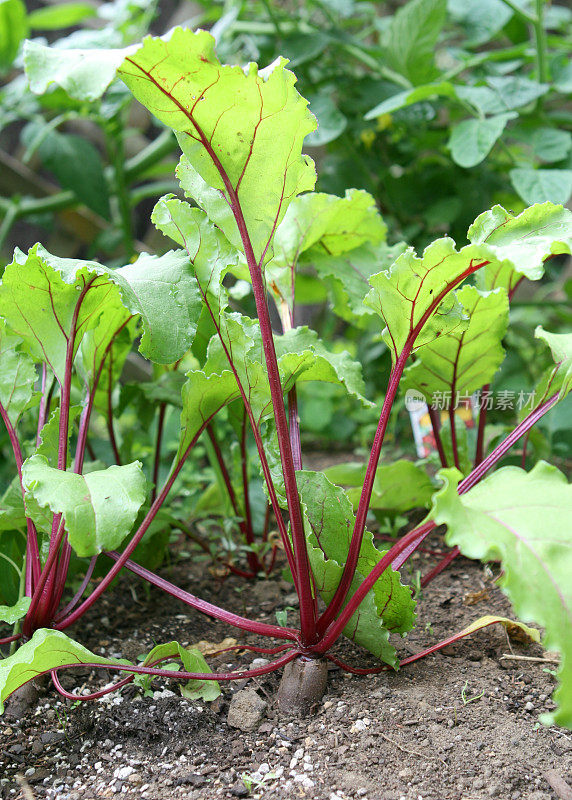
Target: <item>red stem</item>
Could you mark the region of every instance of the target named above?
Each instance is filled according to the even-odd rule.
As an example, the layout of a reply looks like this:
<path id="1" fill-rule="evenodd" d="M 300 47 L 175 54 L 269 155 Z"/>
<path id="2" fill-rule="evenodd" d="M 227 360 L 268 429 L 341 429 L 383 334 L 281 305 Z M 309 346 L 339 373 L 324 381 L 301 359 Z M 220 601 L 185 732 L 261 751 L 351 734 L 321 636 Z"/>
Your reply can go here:
<path id="1" fill-rule="evenodd" d="M 448 466 L 446 457 L 440 433 L 441 424 L 439 412 L 432 406 L 428 404 L 428 411 L 431 422 L 436 445 L 442 467 L 446 467 Z"/>

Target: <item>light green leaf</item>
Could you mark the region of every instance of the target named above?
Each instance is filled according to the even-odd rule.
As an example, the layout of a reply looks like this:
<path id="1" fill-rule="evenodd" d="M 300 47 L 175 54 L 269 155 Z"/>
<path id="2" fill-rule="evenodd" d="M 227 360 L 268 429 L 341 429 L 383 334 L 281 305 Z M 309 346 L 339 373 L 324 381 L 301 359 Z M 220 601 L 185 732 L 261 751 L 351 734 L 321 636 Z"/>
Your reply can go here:
<path id="1" fill-rule="evenodd" d="M 483 278 L 483 288 L 492 289 L 502 286 L 509 291 L 523 275 L 532 280 L 536 280 L 543 276 L 544 270 L 543 262 L 551 255 L 571 252 L 572 244 L 572 212 L 557 205 L 548 202 L 527 208 L 520 214 L 514 215 L 498 205 L 480 215 L 468 230 L 468 239 L 475 244 L 486 244 L 497 258 L 478 275 Z"/>
<path id="2" fill-rule="evenodd" d="M 339 137 L 347 127 L 348 121 L 344 114 L 339 110 L 330 96 L 326 94 L 322 94 L 314 96 L 308 96 L 309 105 L 311 111 L 316 117 L 318 124 L 317 130 L 309 133 L 305 141 L 306 146 L 311 147 L 320 147 L 333 141 Z"/>
<path id="3" fill-rule="evenodd" d="M 136 52 L 128 56 L 118 72 L 136 97 L 162 121 L 176 131 L 188 166 L 184 168 L 189 180 L 180 172 L 183 186 L 236 247 L 242 248 L 242 240 L 234 218 L 230 213 L 230 205 L 239 202 L 257 261 L 265 257 L 276 226 L 282 219 L 290 202 L 301 192 L 314 189 L 315 171 L 311 160 L 301 155 L 303 138 L 315 128 L 315 120 L 308 110 L 306 101 L 294 90 L 295 75 L 285 70 L 286 61 L 280 58 L 261 72 L 254 63 L 244 69 L 221 65 L 214 53 L 214 39 L 209 33 L 176 28 L 167 40 L 149 37 Z"/>
<path id="4" fill-rule="evenodd" d="M 365 120 L 370 120 L 375 119 L 383 114 L 390 113 L 421 101 L 430 100 L 440 97 L 455 98 L 455 89 L 454 85 L 446 81 L 422 85 L 400 92 L 383 101 L 365 114 Z"/>
<path id="5" fill-rule="evenodd" d="M 34 386 L 37 376 L 34 362 L 26 353 L 20 351 L 21 338 L 13 335 L 0 318 L 0 403 L 4 409 L 12 426 L 16 427 L 23 412 L 30 407 L 34 397 Z"/>
<path id="6" fill-rule="evenodd" d="M 21 686 L 42 674 L 62 666 L 92 663 L 104 665 L 130 665 L 127 661 L 99 656 L 68 637 L 63 632 L 47 629 L 39 629 L 33 634 L 32 638 L 16 650 L 14 654 L 0 661 L 0 715 L 4 710 L 4 704 L 7 698 Z"/>
<path id="7" fill-rule="evenodd" d="M 510 600 L 518 616 L 525 622 L 534 622 L 545 628 L 544 646 L 561 653 L 562 661 L 558 676 L 561 683 L 553 697 L 560 707 L 552 714 L 544 716 L 544 721 L 572 728 L 572 582 L 572 534 L 569 522 L 572 511 L 572 487 L 561 472 L 544 462 L 539 462 L 529 474 L 516 467 L 502 468 L 460 497 L 456 492 L 457 474 L 453 469 L 440 472 L 446 485 L 434 496 L 433 519 L 439 524 L 447 524 L 446 542 L 450 546 L 458 546 L 465 556 L 485 560 L 500 559 L 503 571 L 499 584 Z"/>
<path id="8" fill-rule="evenodd" d="M 321 473 L 298 471 L 297 477 L 304 516 L 310 561 L 318 591 L 326 603 L 332 598 L 341 577 L 355 520 L 351 504 L 343 489 L 334 485 Z M 401 584 L 399 573 L 389 568 L 380 577 L 344 630 L 344 635 L 366 648 L 383 661 L 396 667 L 398 663 L 394 647 L 389 642 L 389 631 L 403 634 L 413 627 L 415 616 L 415 602 L 408 587 Z M 385 553 L 374 547 L 372 534 L 366 531 L 360 552 L 356 574 L 349 592 L 349 598 Z"/>
<path id="9" fill-rule="evenodd" d="M 544 169 L 516 168 L 511 170 L 509 174 L 513 186 L 521 198 L 526 202 L 532 204 L 547 201 L 566 205 L 572 195 L 572 169 Z"/>
<path id="10" fill-rule="evenodd" d="M 133 51 L 134 47 L 122 49 L 65 49 L 61 47 L 48 47 L 35 41 L 26 41 L 24 48 L 24 63 L 31 90 L 36 94 L 44 94 L 54 85 L 61 87 L 69 96 L 77 100 L 94 101 L 101 97 L 115 76 L 118 68 L 128 54 Z"/>
<path id="11" fill-rule="evenodd" d="M 60 419 L 60 408 L 56 407 L 52 412 L 49 419 L 43 426 L 40 433 L 40 443 L 34 454 L 43 456 L 51 467 L 57 468 L 58 460 Z M 73 426 L 76 420 L 82 411 L 82 407 L 78 405 L 72 405 L 69 410 L 68 445 L 68 449 L 66 463 L 70 464 L 69 444 L 73 430 Z"/>
<path id="12" fill-rule="evenodd" d="M 0 605 L 0 621 L 12 625 L 14 624 L 25 616 L 31 603 L 31 598 L 26 596 L 22 596 L 15 605 L 9 607 L 4 605 Z M 1 661 L 0 663 L 0 672 L 1 670 Z"/>
<path id="13" fill-rule="evenodd" d="M 503 104 L 505 109 L 510 110 L 522 107 L 536 100 L 547 93 L 551 87 L 547 84 L 544 84 L 525 78 L 517 76 L 495 76 L 487 78 L 487 83 L 498 95 L 500 100 Z"/>
<path id="14" fill-rule="evenodd" d="M 450 392 L 453 399 L 459 394 L 466 397 L 492 380 L 504 358 L 502 343 L 508 324 L 509 307 L 507 293 L 502 289 L 484 293 L 472 286 L 465 286 L 457 292 L 457 298 L 469 319 L 467 327 L 444 334 L 420 350 L 416 362 L 407 369 L 402 382 L 403 390 L 414 389 L 422 393 L 429 404 L 436 393 Z"/>
<path id="15" fill-rule="evenodd" d="M 169 643 L 158 645 L 151 650 L 145 658 L 141 665 L 148 666 L 160 659 L 171 658 L 181 659 L 183 671 L 198 673 L 208 673 L 212 672 L 202 653 L 198 650 L 193 648 L 184 648 L 178 642 L 174 641 Z M 188 699 L 201 700 L 208 702 L 215 700 L 221 693 L 220 684 L 214 680 L 187 680 L 180 686 L 181 694 Z M 158 668 L 165 669 L 167 665 L 158 665 Z"/>
<path id="16" fill-rule="evenodd" d="M 383 39 L 386 61 L 388 65 L 415 85 L 426 83 L 434 78 L 437 72 L 434 64 L 435 46 L 446 17 L 446 0 L 411 0 L 396 12 Z"/>
<path id="17" fill-rule="evenodd" d="M 516 113 L 506 113 L 483 119 L 472 119 L 463 121 L 453 128 L 449 141 L 452 158 L 460 167 L 471 168 L 482 162 L 489 153 L 497 140 L 501 135 L 508 121 L 516 117 Z"/>
<path id="18" fill-rule="evenodd" d="M 38 30 L 56 30 L 75 26 L 84 19 L 92 17 L 96 15 L 96 10 L 91 4 L 80 2 L 64 2 L 53 6 L 40 8 L 30 13 L 28 17 L 28 22 L 31 29 Z"/>
<path id="19" fill-rule="evenodd" d="M 26 5 L 20 0 L 0 0 L 0 73 L 9 70 L 18 52 L 20 44 L 26 35 L 28 30 L 26 11 Z"/>
<path id="20" fill-rule="evenodd" d="M 534 155 L 544 161 L 551 163 L 560 161 L 566 157 L 572 148 L 572 133 L 554 128 L 544 127 L 540 127 L 535 130 L 531 138 L 531 142 Z"/>
<path id="21" fill-rule="evenodd" d="M 39 509 L 49 507 L 54 514 L 63 513 L 69 543 L 80 557 L 92 556 L 104 550 L 111 550 L 118 547 L 131 530 L 140 509 L 146 498 L 146 480 L 139 462 L 121 466 L 113 466 L 84 475 L 61 471 L 52 467 L 44 456 L 35 455 L 25 461 L 22 470 L 26 507 L 33 518 L 39 514 Z"/>
<path id="22" fill-rule="evenodd" d="M 192 371 L 188 373 L 188 379 L 182 390 L 182 399 L 183 405 L 180 422 L 181 433 L 177 457 L 177 461 L 182 457 L 196 437 L 215 414 L 230 402 L 240 397 L 240 392 L 233 373 L 227 369 L 219 374 L 215 373 L 206 374 L 201 371 Z"/>
<path id="23" fill-rule="evenodd" d="M 480 44 L 488 41 L 506 25 L 513 15 L 513 11 L 501 0 L 448 0 L 447 8 L 453 20 L 461 24 L 471 45 Z"/>
<path id="24" fill-rule="evenodd" d="M 572 333 L 564 334 L 555 334 L 544 330 L 541 325 L 535 329 L 535 337 L 541 339 L 549 346 L 556 364 L 554 368 L 548 370 L 541 380 L 535 391 L 535 406 L 541 405 L 548 398 L 558 392 L 560 400 L 564 399 L 572 389 Z"/>

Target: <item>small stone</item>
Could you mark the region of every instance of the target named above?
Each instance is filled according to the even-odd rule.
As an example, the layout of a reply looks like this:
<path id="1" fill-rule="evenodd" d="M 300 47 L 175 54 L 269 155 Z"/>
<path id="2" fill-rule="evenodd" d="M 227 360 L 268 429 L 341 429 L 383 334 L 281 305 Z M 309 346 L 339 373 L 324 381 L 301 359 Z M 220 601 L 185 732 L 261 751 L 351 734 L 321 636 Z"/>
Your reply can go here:
<path id="1" fill-rule="evenodd" d="M 255 669 L 266 666 L 266 665 L 270 663 L 268 659 L 263 658 L 259 657 L 261 658 L 255 658 L 251 663 L 250 667 L 251 669 Z"/>
<path id="2" fill-rule="evenodd" d="M 122 767 L 118 768 L 114 771 L 114 777 L 120 781 L 124 781 L 128 779 L 130 775 L 132 775 L 135 771 L 133 767 L 127 766 Z"/>
<path id="3" fill-rule="evenodd" d="M 244 689 L 236 692 L 233 696 L 230 703 L 227 720 L 228 724 L 243 731 L 251 731 L 256 729 L 260 723 L 267 708 L 267 703 L 252 689 Z"/>
<path id="4" fill-rule="evenodd" d="M 478 790 L 483 789 L 485 785 L 485 781 L 480 777 L 477 777 L 473 782 L 473 788 Z"/>
<path id="5" fill-rule="evenodd" d="M 249 791 L 245 785 L 243 781 L 238 781 L 231 787 L 231 794 L 236 797 L 246 797 L 249 795 Z"/>
<path id="6" fill-rule="evenodd" d="M 534 709 L 534 704 L 530 701 L 526 703 L 524 707 L 524 710 L 528 712 L 532 712 Z"/>

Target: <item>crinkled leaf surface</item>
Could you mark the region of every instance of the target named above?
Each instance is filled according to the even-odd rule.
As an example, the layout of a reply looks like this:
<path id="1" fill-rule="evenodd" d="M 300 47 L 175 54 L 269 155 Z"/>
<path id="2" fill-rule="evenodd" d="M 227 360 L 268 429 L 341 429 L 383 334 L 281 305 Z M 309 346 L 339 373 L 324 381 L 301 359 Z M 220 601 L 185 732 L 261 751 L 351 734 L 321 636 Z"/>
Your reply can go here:
<path id="1" fill-rule="evenodd" d="M 256 258 L 260 260 L 266 252 L 276 227 L 282 219 L 290 202 L 301 192 L 314 189 L 315 171 L 311 160 L 301 155 L 303 138 L 317 126 L 305 100 L 294 90 L 295 76 L 285 69 L 286 60 L 281 58 L 262 71 L 253 63 L 244 68 L 221 65 L 214 52 L 215 38 L 203 31 L 193 32 L 176 27 L 168 39 L 147 38 L 139 49 L 127 56 L 119 71 L 120 76 L 136 97 L 156 116 L 175 131 L 191 172 L 183 185 L 237 248 L 243 246 L 239 231 L 230 211 L 230 205 L 240 204 Z"/>
<path id="2" fill-rule="evenodd" d="M 72 333 L 74 314 L 77 318 L 74 341 L 75 354 L 85 333 L 101 325 L 93 345 L 101 357 L 108 343 L 133 313 L 141 316 L 144 330 L 140 349 L 149 359 L 171 364 L 184 354 L 192 342 L 201 309 L 201 299 L 186 253 L 172 251 L 160 257 L 141 255 L 134 264 L 114 270 L 93 262 L 59 258 L 50 254 L 40 245 L 35 245 L 27 256 L 17 249 L 13 262 L 6 267 L 0 287 L 0 312 L 14 331 L 24 338 L 32 354 L 49 365 L 59 381 L 63 381 L 67 343 Z M 93 372 L 94 361 L 84 369 Z M 83 299 L 77 311 L 79 297 Z"/>
<path id="3" fill-rule="evenodd" d="M 21 338 L 12 334 L 0 318 L 0 402 L 12 426 L 16 426 L 22 414 L 29 406 L 33 400 L 34 386 L 37 376 L 34 362 L 29 355 L 20 351 Z"/>
<path id="4" fill-rule="evenodd" d="M 70 545 L 80 557 L 92 556 L 104 550 L 112 550 L 119 546 L 131 529 L 146 497 L 146 480 L 139 461 L 123 466 L 113 466 L 84 475 L 59 470 L 52 467 L 44 456 L 34 455 L 25 462 L 22 471 L 26 506 L 33 519 L 37 514 L 39 509 L 49 507 L 53 513 L 62 513 L 65 519 L 65 527 Z"/>
<path id="5" fill-rule="evenodd" d="M 456 398 L 457 392 L 466 396 L 490 382 L 502 362 L 504 355 L 502 340 L 508 325 L 508 297 L 503 288 L 492 292 L 481 292 L 473 286 L 465 286 L 457 292 L 457 298 L 469 319 L 467 327 L 444 334 L 420 350 L 416 362 L 407 369 L 402 384 L 404 390 L 415 389 L 423 394 L 429 402 L 437 392 L 451 392 L 451 397 Z"/>
<path id="6" fill-rule="evenodd" d="M 572 728 L 572 555 L 572 530 L 569 523 L 572 510 L 572 487 L 560 471 L 544 462 L 540 462 L 528 473 L 516 467 L 502 468 L 460 497 L 457 493 L 457 471 L 445 470 L 441 472 L 445 485 L 434 497 L 433 519 L 439 524 L 447 524 L 446 542 L 450 546 L 457 545 L 465 556 L 484 560 L 500 559 L 504 572 L 499 584 L 509 598 L 518 616 L 525 622 L 535 622 L 545 628 L 544 645 L 561 653 L 562 661 L 559 674 L 560 685 L 553 696 L 559 707 L 552 715 L 545 715 L 545 720 Z"/>
<path id="7" fill-rule="evenodd" d="M 484 279 L 484 288 L 491 289 L 502 286 L 509 291 L 523 275 L 532 280 L 536 280 L 543 276 L 544 270 L 543 262 L 551 255 L 571 252 L 572 244 L 572 212 L 562 207 L 546 201 L 526 209 L 518 215 L 513 214 L 498 205 L 480 215 L 468 230 L 468 238 L 472 243 L 487 245 L 496 254 L 496 259 L 482 271 L 481 275 Z"/>
<path id="8" fill-rule="evenodd" d="M 296 266 L 301 254 L 313 247 L 326 254 L 335 257 L 355 249 L 366 242 L 377 244 L 385 240 L 387 228 L 376 208 L 374 198 L 363 190 L 349 189 L 343 198 L 323 193 L 308 193 L 293 200 L 276 231 L 273 248 L 274 252 L 273 258 L 266 266 L 267 283 L 279 297 L 291 306 L 293 297 Z"/>
<path id="9" fill-rule="evenodd" d="M 49 629 L 40 629 L 35 632 L 30 640 L 17 649 L 14 654 L 0 661 L 0 714 L 4 711 L 4 701 L 22 685 L 44 673 L 65 665 L 79 665 L 88 663 L 122 665 L 129 665 L 127 661 L 98 656 L 68 637 L 62 632 Z"/>
<path id="10" fill-rule="evenodd" d="M 180 659 L 185 672 L 208 673 L 212 672 L 202 653 L 194 648 L 185 648 L 177 642 L 173 642 L 158 645 L 151 650 L 142 663 L 142 666 L 147 666 L 160 659 L 171 658 Z M 188 680 L 180 686 L 181 694 L 188 699 L 199 699 L 209 702 L 215 700 L 221 693 L 220 684 L 214 680 Z M 166 665 L 157 665 L 164 669 Z"/>
<path id="11" fill-rule="evenodd" d="M 355 520 L 351 504 L 343 489 L 331 483 L 322 473 L 298 471 L 297 478 L 305 520 L 310 562 L 315 578 L 316 586 L 323 599 L 327 602 L 332 598 L 341 577 L 349 549 L 349 545 Z M 401 584 L 399 573 L 389 568 L 380 577 L 344 630 L 344 635 L 366 648 L 383 661 L 395 667 L 398 663 L 394 647 L 389 642 L 389 632 L 398 632 L 403 634 L 412 628 L 415 618 L 415 602 L 408 587 Z M 372 534 L 366 531 L 360 552 L 356 574 L 349 592 L 350 597 L 375 565 L 380 561 L 384 554 L 374 546 Z"/>

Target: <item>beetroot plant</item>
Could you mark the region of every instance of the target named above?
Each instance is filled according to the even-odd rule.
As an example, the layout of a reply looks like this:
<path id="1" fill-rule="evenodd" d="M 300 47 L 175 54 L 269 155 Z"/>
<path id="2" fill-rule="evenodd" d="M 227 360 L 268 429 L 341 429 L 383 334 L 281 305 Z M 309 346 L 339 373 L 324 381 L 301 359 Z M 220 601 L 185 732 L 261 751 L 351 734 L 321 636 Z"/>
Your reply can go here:
<path id="1" fill-rule="evenodd" d="M 430 401 L 437 391 L 466 396 L 488 385 L 500 366 L 512 292 L 519 281 L 540 279 L 546 258 L 571 251 L 572 213 L 547 202 L 514 215 L 497 206 L 477 217 L 461 250 L 447 237 L 436 240 L 419 256 L 409 247 L 388 248 L 385 227 L 367 193 L 350 190 L 343 199 L 314 192 L 315 166 L 302 152 L 304 138 L 316 125 L 282 58 L 265 69 L 220 65 L 209 33 L 176 29 L 166 38 L 147 38 L 141 46 L 124 51 L 54 53 L 47 49 L 27 54 L 31 73 L 38 58 L 62 88 L 84 79 L 83 63 L 100 63 L 101 90 L 117 73 L 139 101 L 175 133 L 183 154 L 176 175 L 188 200 L 166 195 L 154 208 L 153 223 L 180 248 L 161 257 L 144 256 L 120 270 L 56 258 L 37 245 L 27 256 L 17 253 L 0 286 L 2 329 L 2 412 L 13 446 L 25 508 L 26 548 L 24 590 L 16 608 L 3 609 L 6 622 L 24 615 L 15 652 L 0 664 L 0 700 L 37 674 L 50 672 L 61 693 L 58 671 L 81 664 L 121 672 L 119 687 L 138 674 L 173 676 L 160 662 L 181 660 L 177 680 L 202 681 L 193 690 L 205 692 L 212 682 L 263 674 L 285 666 L 280 693 L 284 704 L 308 707 L 324 692 L 327 660 L 358 674 L 402 667 L 479 628 L 507 620 L 489 616 L 400 663 L 391 637 L 406 634 L 415 624 L 415 599 L 398 571 L 438 525 L 444 525 L 449 554 L 422 582 L 424 586 L 460 553 L 471 558 L 501 561 L 500 584 L 522 622 L 542 625 L 546 645 L 562 654 L 554 722 L 572 727 L 572 538 L 568 522 L 572 490 L 562 472 L 542 461 L 529 471 L 512 466 L 491 470 L 572 387 L 572 336 L 536 331 L 555 359 L 514 429 L 490 450 L 486 437 L 486 408 L 481 412 L 477 450 L 469 464 L 453 412 L 447 429 L 434 414 L 435 432 L 443 467 L 434 486 L 421 467 L 404 461 L 379 464 L 390 415 L 400 392 L 412 388 Z M 299 627 L 272 625 L 243 617 L 191 595 L 137 562 L 135 550 L 151 528 L 197 440 L 218 415 L 224 415 L 252 436 L 283 551 L 300 603 Z M 357 487 L 348 492 L 322 472 L 304 469 L 295 386 L 305 380 L 338 383 L 359 402 L 367 404 L 359 365 L 345 353 L 332 353 L 313 330 L 296 325 L 296 275 L 300 263 L 315 269 L 350 315 L 376 314 L 393 364 L 369 458 Z M 188 375 L 182 391 L 179 447 L 167 479 L 146 506 L 146 485 L 137 463 L 87 471 L 84 462 L 85 439 L 100 380 L 118 378 L 106 365 L 122 331 L 141 320 L 141 351 L 149 359 L 167 364 L 179 360 L 192 345 L 197 329 L 213 333 Z M 276 641 L 256 650 L 277 656 L 264 668 L 214 674 L 197 667 L 198 656 L 173 643 L 155 648 L 142 666 L 96 656 L 63 633 L 94 604 L 123 568 L 195 609 L 238 628 Z M 414 507 L 431 502 L 426 519 L 382 551 L 366 526 L 369 510 L 391 486 Z M 60 607 L 71 552 L 93 559 L 104 552 L 111 566 L 97 586 L 90 585 L 90 571 L 69 604 Z M 377 657 L 380 666 L 363 669 L 343 663 L 331 650 L 343 634 Z M 228 275 L 249 282 L 256 306 L 256 319 L 230 309 Z M 38 446 L 26 459 L 17 432 L 19 418 L 38 402 Z M 47 422 L 46 388 L 54 377 L 58 387 L 59 405 Z M 73 465 L 67 456 L 72 417 L 80 413 Z M 72 373 L 81 377 L 84 395 L 71 401 Z M 282 333 L 272 331 L 269 303 L 277 304 Z"/>

